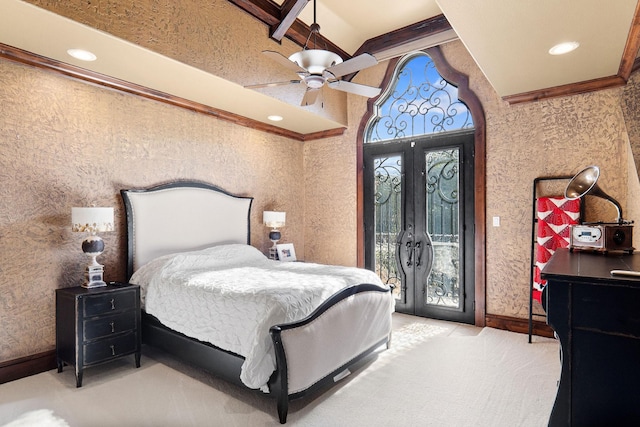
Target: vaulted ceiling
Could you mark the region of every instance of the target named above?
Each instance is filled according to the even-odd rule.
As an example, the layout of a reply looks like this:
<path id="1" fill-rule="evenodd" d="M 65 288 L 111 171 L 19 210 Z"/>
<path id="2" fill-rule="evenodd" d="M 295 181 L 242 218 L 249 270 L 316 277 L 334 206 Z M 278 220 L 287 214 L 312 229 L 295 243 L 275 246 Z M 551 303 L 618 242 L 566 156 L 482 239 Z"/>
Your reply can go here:
<path id="1" fill-rule="evenodd" d="M 426 0 L 401 2 L 390 0 L 316 0 L 315 16 L 321 28 L 321 33 L 344 57 L 364 52 L 370 53 L 380 60 L 415 49 L 460 38 L 498 94 L 510 102 L 518 102 L 624 84 L 630 73 L 640 45 L 638 0 L 618 0 L 604 4 L 601 0 L 574 0 L 552 1 L 522 0 L 517 1 L 487 0 L 464 2 L 457 0 Z M 274 7 L 273 2 L 262 0 L 229 0 L 271 26 L 271 34 L 287 25 L 294 14 L 298 17 L 284 35 L 302 45 L 309 32 L 308 28 L 314 21 L 314 0 L 275 0 L 280 7 Z M 548 52 L 556 43 L 578 41 L 579 48 L 565 56 L 552 56 Z"/>
<path id="2" fill-rule="evenodd" d="M 319 47 L 338 53 L 344 60 L 368 51 L 380 62 L 410 52 L 460 38 L 499 96 L 512 103 L 590 91 L 623 85 L 634 67 L 640 41 L 640 16 L 637 0 L 618 0 L 604 4 L 601 0 L 522 0 L 507 2 L 503 0 L 480 0 L 469 2 L 454 0 L 316 0 L 227 0 L 268 26 L 268 36 L 276 40 L 287 38 L 302 46 L 306 43 L 314 17 L 320 26 Z M 303 140 L 327 135 L 347 124 L 292 102 L 283 101 L 223 79 L 19 0 L 3 0 L 0 4 L 0 56 L 54 69 L 74 76 L 212 114 L 222 118 Z M 80 38 L 108 53 L 105 58 L 118 58 L 111 62 L 104 60 L 89 64 L 73 62 L 65 55 L 65 44 Z M 565 56 L 552 56 L 547 52 L 551 46 L 562 41 L 578 41 L 579 48 Z M 271 123 L 265 118 L 276 109 L 286 117 L 281 123 Z M 153 69 L 154 73 L 139 73 L 141 69 Z M 201 87 L 216 88 L 206 93 Z M 214 98 L 208 96 L 212 91 L 219 95 Z M 178 72 L 185 78 L 175 79 Z"/>

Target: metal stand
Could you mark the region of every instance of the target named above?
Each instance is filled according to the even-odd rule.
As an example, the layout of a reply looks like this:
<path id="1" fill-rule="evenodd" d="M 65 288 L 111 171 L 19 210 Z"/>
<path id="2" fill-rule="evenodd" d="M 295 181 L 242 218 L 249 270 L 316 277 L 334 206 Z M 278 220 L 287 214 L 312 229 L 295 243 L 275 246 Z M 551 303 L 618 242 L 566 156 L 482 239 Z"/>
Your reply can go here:
<path id="1" fill-rule="evenodd" d="M 534 279 L 536 264 L 537 229 L 538 220 L 537 217 L 537 199 L 543 195 L 538 194 L 538 184 L 542 181 L 569 180 L 574 177 L 570 175 L 568 176 L 557 176 L 541 177 L 535 178 L 533 182 L 532 201 L 532 229 L 531 240 L 532 244 L 531 249 L 531 262 L 529 290 L 529 307 L 528 330 L 528 342 L 532 343 L 533 325 L 533 316 L 546 317 L 546 314 L 533 313 L 533 301 Z M 582 203 L 580 208 L 581 212 L 580 216 L 582 219 L 584 212 L 584 203 Z M 554 196 L 553 194 L 549 194 L 548 197 Z"/>

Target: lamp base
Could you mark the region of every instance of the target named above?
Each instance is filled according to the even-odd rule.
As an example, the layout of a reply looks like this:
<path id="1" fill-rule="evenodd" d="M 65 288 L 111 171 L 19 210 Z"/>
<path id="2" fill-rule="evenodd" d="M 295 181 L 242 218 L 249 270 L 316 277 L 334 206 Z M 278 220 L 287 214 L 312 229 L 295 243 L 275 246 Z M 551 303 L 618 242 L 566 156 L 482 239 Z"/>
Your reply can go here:
<path id="1" fill-rule="evenodd" d="M 269 259 L 274 260 L 279 260 L 279 259 L 277 251 L 277 243 L 281 237 L 281 233 L 275 228 L 274 228 L 270 231 L 269 236 L 269 238 L 272 243 L 272 245 L 269 249 Z"/>
<path id="2" fill-rule="evenodd" d="M 92 264 L 87 267 L 87 271 L 85 273 L 85 282 L 81 286 L 85 288 L 93 288 L 107 286 L 106 282 L 104 282 L 103 277 L 104 266 L 99 264 Z"/>
<path id="3" fill-rule="evenodd" d="M 85 282 L 81 287 L 89 288 L 93 288 L 107 286 L 103 279 L 104 266 L 98 263 L 96 259 L 104 250 L 104 242 L 98 235 L 90 235 L 83 241 L 82 246 L 83 252 L 91 258 L 85 273 Z"/>

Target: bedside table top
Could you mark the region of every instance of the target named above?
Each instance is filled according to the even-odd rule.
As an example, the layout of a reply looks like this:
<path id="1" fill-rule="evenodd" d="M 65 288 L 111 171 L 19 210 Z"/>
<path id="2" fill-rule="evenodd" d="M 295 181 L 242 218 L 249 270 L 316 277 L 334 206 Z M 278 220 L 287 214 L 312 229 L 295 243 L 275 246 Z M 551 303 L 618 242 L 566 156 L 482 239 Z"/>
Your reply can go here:
<path id="1" fill-rule="evenodd" d="M 106 286 L 99 287 L 95 288 L 85 288 L 81 286 L 62 288 L 56 289 L 56 292 L 62 292 L 74 295 L 92 294 L 105 293 L 117 291 L 125 289 L 134 288 L 139 288 L 139 286 L 123 282 L 108 282 Z"/>

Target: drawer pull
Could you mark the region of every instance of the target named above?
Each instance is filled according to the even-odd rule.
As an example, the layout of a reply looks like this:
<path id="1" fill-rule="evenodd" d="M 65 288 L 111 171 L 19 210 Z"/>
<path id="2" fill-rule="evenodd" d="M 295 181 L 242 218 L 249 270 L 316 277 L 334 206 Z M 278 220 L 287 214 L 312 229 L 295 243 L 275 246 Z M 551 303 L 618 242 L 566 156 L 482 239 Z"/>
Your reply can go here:
<path id="1" fill-rule="evenodd" d="M 111 333 L 114 333 L 115 331 L 114 324 L 116 323 L 113 321 L 111 322 L 110 323 L 111 329 Z"/>
<path id="2" fill-rule="evenodd" d="M 111 309 L 114 310 L 115 310 L 115 300 L 112 298 L 110 301 L 111 305 Z"/>
<path id="3" fill-rule="evenodd" d="M 115 356 L 116 352 L 115 354 L 115 347 L 114 345 L 110 345 L 111 350 L 112 352 L 112 356 Z"/>

